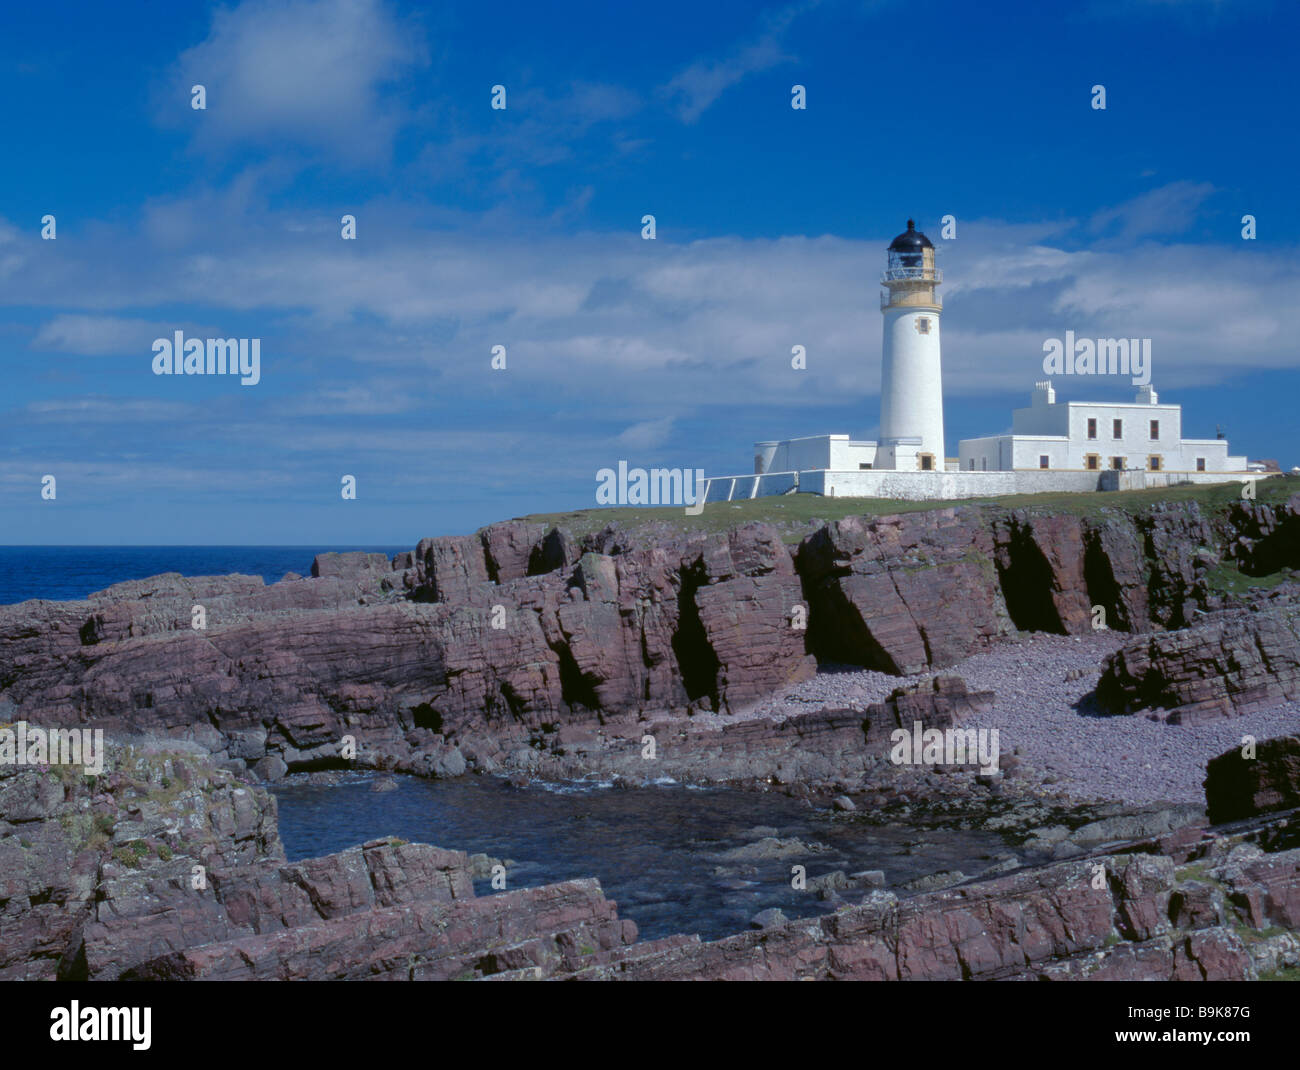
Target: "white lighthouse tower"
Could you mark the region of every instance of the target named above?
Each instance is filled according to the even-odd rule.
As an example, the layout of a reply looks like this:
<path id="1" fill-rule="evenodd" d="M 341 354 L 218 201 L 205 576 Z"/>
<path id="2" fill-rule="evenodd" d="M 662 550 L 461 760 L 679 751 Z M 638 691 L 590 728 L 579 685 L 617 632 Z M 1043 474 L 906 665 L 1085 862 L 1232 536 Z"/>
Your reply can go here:
<path id="1" fill-rule="evenodd" d="M 940 349 L 940 316 L 943 303 L 935 291 L 943 276 L 934 263 L 935 250 L 929 239 L 915 229 L 914 220 L 907 220 L 907 231 L 895 238 L 888 248 L 888 267 L 882 277 L 881 307 L 884 319 L 883 334 L 880 433 L 875 467 L 902 470 L 944 471 L 945 462 Z"/>

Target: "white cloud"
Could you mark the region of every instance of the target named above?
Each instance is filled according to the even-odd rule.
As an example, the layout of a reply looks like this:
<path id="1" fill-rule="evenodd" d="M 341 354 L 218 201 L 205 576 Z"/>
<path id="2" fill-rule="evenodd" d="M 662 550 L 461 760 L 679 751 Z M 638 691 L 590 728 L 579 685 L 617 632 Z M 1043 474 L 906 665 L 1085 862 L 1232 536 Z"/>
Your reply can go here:
<path id="1" fill-rule="evenodd" d="M 1180 181 L 1147 192 L 1119 205 L 1095 213 L 1090 222 L 1090 230 L 1097 235 L 1116 228 L 1119 241 L 1128 242 L 1147 236 L 1181 234 L 1190 228 L 1200 207 L 1216 190 L 1212 183 Z"/>
<path id="2" fill-rule="evenodd" d="M 157 109 L 162 122 L 193 129 L 197 144 L 211 148 L 239 142 L 324 149 L 352 163 L 385 162 L 404 112 L 384 88 L 425 59 L 419 38 L 411 26 L 402 24 L 381 0 L 246 0 L 235 8 L 216 8 L 207 39 L 180 54 Z M 190 89 L 197 83 L 206 88 L 206 110 L 195 111 L 190 108 Z"/>
<path id="3" fill-rule="evenodd" d="M 644 242 L 627 235 L 410 227 L 405 212 L 366 211 L 366 243 L 342 243 L 332 229 L 289 228 L 303 219 L 265 211 L 252 200 L 203 200 L 211 240 L 202 256 L 163 246 L 130 226 L 100 228 L 58 261 L 36 259 L 0 292 L 0 306 L 82 308 L 57 314 L 39 330 L 34 346 L 73 353 L 148 353 L 151 340 L 179 326 L 191 334 L 261 336 L 264 380 L 278 385 L 286 417 L 401 416 L 445 404 L 488 418 L 489 406 L 522 406 L 510 419 L 543 422 L 545 407 L 633 405 L 622 424 L 630 435 L 677 435 L 687 412 L 766 406 L 797 410 L 861 399 L 865 424 L 879 389 L 881 329 L 876 294 L 888 233 L 866 241 L 833 237 Z M 1072 249 L 1062 240 L 1072 223 L 1014 224 L 963 219 L 957 241 L 942 242 L 945 387 L 950 398 L 1025 387 L 1041 374 L 1042 342 L 1068 329 L 1086 337 L 1152 337 L 1157 385 L 1174 401 L 1177 388 L 1231 380 L 1244 372 L 1294 365 L 1289 339 L 1300 335 L 1300 311 L 1291 299 L 1300 280 L 1296 250 L 1240 242 L 1218 245 L 1138 241 Z M 198 307 L 224 329 L 191 328 L 129 315 L 152 307 Z M 508 370 L 491 371 L 491 346 L 507 345 Z M 790 369 L 790 349 L 798 343 L 807 349 L 808 370 Z M 251 390 L 240 404 L 264 404 Z"/>
<path id="4" fill-rule="evenodd" d="M 186 404 L 139 399 L 92 397 L 77 397 L 48 401 L 33 402 L 26 406 L 27 413 L 42 421 L 74 421 L 78 423 L 145 422 L 168 422 L 187 418 L 195 412 L 194 407 Z"/>
<path id="5" fill-rule="evenodd" d="M 31 343 L 34 349 L 92 356 L 117 355 L 131 353 L 149 354 L 152 340 L 170 333 L 174 329 L 146 321 L 108 316 L 64 314 L 55 317 L 41 326 Z"/>
<path id="6" fill-rule="evenodd" d="M 209 327 L 196 326 L 189 322 L 162 322 L 102 315 L 60 314 L 43 324 L 38 330 L 31 343 L 32 349 L 88 356 L 150 355 L 153 341 L 161 337 L 170 338 L 175 330 L 181 329 L 188 335 L 198 337 L 221 337 L 221 332 Z"/>
<path id="7" fill-rule="evenodd" d="M 675 419 L 670 416 L 664 418 L 640 422 L 629 427 L 617 436 L 616 443 L 633 450 L 642 450 L 655 448 L 661 446 L 667 442 L 675 424 Z"/>
<path id="8" fill-rule="evenodd" d="M 750 74 L 759 73 L 781 64 L 792 61 L 794 57 L 786 53 L 782 41 L 785 32 L 796 17 L 818 4 L 814 1 L 789 6 L 763 19 L 763 29 L 756 38 L 741 45 L 722 58 L 697 60 L 674 76 L 660 92 L 675 103 L 684 122 L 693 123 L 729 88 L 737 84 Z"/>

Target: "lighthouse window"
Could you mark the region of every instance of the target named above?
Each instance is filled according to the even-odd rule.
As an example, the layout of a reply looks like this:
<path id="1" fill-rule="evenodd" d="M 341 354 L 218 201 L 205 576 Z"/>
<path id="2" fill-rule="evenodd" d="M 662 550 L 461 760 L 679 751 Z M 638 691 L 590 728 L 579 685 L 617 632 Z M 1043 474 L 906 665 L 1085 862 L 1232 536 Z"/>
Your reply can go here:
<path id="1" fill-rule="evenodd" d="M 921 471 L 932 471 L 934 459 L 933 455 L 928 453 L 923 453 L 919 455 L 920 467 Z"/>
<path id="2" fill-rule="evenodd" d="M 925 317 L 919 317 L 916 321 L 916 328 L 919 334 L 929 334 L 931 329 L 931 322 L 929 318 Z"/>

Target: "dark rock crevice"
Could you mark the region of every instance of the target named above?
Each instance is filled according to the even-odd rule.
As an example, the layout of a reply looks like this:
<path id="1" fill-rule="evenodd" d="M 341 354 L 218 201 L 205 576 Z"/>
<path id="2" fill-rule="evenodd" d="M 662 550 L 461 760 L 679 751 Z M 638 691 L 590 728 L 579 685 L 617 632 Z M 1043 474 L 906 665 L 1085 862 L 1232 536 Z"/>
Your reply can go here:
<path id="1" fill-rule="evenodd" d="M 583 673 L 574 657 L 567 641 L 552 644 L 551 648 L 555 653 L 558 659 L 561 699 L 571 712 L 589 711 L 594 712 L 602 708 L 595 686 L 596 682 Z"/>
<path id="2" fill-rule="evenodd" d="M 1116 578 L 1111 559 L 1104 549 L 1096 533 L 1089 532 L 1085 539 L 1084 576 L 1088 598 L 1092 606 L 1100 606 L 1105 613 L 1104 626 L 1115 630 L 1134 631 L 1136 622 L 1130 619 L 1129 609 L 1123 597 L 1123 590 Z"/>
<path id="3" fill-rule="evenodd" d="M 426 729 L 436 734 L 441 734 L 443 730 L 443 716 L 430 702 L 423 702 L 409 708 L 414 728 Z"/>
<path id="4" fill-rule="evenodd" d="M 718 709 L 718 673 L 720 665 L 716 652 L 710 643 L 696 601 L 696 592 L 708 581 L 703 565 L 695 564 L 681 570 L 677 597 L 678 621 L 671 643 L 680 674 L 681 683 L 689 703 L 707 699 L 711 708 Z"/>
<path id="5" fill-rule="evenodd" d="M 1013 524 L 1005 540 L 999 543 L 996 561 L 1000 587 L 1012 624 L 1021 631 L 1065 634 L 1066 630 L 1052 598 L 1054 578 L 1052 569 L 1030 530 L 1019 524 Z"/>

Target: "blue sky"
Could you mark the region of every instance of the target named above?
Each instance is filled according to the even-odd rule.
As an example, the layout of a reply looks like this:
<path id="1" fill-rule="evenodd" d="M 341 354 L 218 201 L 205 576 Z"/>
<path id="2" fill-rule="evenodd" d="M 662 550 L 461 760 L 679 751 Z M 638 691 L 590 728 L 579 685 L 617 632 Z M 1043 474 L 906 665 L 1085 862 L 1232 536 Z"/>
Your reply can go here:
<path id="1" fill-rule="evenodd" d="M 1259 0 L 972 4 L 924 2 L 449 4 L 436 10 L 375 0 L 250 0 L 225 6 L 179 3 L 140 9 L 52 2 L 0 16 L 0 83 L 6 150 L 0 193 L 0 543 L 405 543 L 523 513 L 593 506 L 596 470 L 618 463 L 746 472 L 754 440 L 831 432 L 871 438 L 877 430 L 881 332 L 877 295 L 885 245 L 912 214 L 935 241 L 946 276 L 943 347 L 948 454 L 960 438 L 1003 431 L 1041 373 L 1043 340 L 1064 335 L 1150 337 L 1160 400 L 1182 403 L 1189 438 L 1227 431 L 1234 451 L 1295 465 L 1298 367 L 1295 5 Z M 152 375 L 152 342 L 180 328 L 189 336 L 261 338 L 261 381 Z M 1098 378 L 1056 381 L 1059 399 L 1129 400 L 1132 386 Z M 357 241 L 340 239 L 342 214 L 357 217 Z M 791 85 L 806 86 L 807 110 L 790 108 Z M 340 498 L 342 475 L 358 478 L 357 500 Z M 639 238 L 645 213 L 657 217 L 657 240 Z M 193 84 L 206 86 L 207 110 L 189 107 Z M 808 369 L 790 369 L 794 344 L 807 347 Z M 1242 240 L 1242 215 L 1257 217 L 1258 239 Z M 495 344 L 507 346 L 507 370 L 489 366 Z M 490 109 L 493 85 L 506 86 L 506 110 Z M 57 477 L 57 500 L 39 496 L 45 474 Z M 938 238 L 946 214 L 957 217 L 956 239 Z M 45 214 L 56 216 L 57 239 L 40 238 Z M 1106 86 L 1106 110 L 1091 108 L 1093 85 Z"/>

